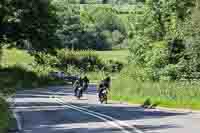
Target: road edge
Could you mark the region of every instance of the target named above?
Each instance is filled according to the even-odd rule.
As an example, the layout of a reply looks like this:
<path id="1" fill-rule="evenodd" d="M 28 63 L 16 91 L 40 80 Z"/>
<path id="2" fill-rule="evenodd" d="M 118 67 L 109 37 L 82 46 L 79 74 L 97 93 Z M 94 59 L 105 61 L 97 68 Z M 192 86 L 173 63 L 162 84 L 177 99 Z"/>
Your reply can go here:
<path id="1" fill-rule="evenodd" d="M 12 111 L 13 115 L 16 120 L 17 124 L 17 132 L 15 133 L 17 133 L 21 132 L 22 128 L 21 120 L 19 115 L 13 110 L 15 109 L 12 109 Z"/>
<path id="2" fill-rule="evenodd" d="M 10 96 L 10 101 L 9 102 L 10 106 L 10 110 L 12 114 L 12 115 L 16 121 L 16 127 L 17 125 L 16 129 L 17 127 L 16 131 L 14 131 L 12 132 L 19 133 L 20 133 L 22 129 L 22 125 L 21 120 L 19 115 L 15 110 L 15 105 L 14 96 L 12 96 L 11 98 Z M 13 103 L 12 101 L 13 99 Z"/>
<path id="3" fill-rule="evenodd" d="M 180 113 L 200 113 L 200 110 L 196 110 L 188 109 L 184 108 L 186 109 L 182 108 L 169 108 L 160 106 L 156 106 L 158 107 L 152 108 L 153 109 L 157 109 L 161 111 L 175 112 Z M 135 106 L 139 107 L 137 106 L 141 107 L 142 109 L 141 105 L 142 107 L 142 104 L 132 103 L 127 102 L 123 101 L 124 102 L 120 101 L 122 102 L 115 100 L 108 100 L 111 101 L 113 103 L 121 104 L 124 105 Z M 151 108 L 149 109 L 150 110 L 151 110 Z"/>

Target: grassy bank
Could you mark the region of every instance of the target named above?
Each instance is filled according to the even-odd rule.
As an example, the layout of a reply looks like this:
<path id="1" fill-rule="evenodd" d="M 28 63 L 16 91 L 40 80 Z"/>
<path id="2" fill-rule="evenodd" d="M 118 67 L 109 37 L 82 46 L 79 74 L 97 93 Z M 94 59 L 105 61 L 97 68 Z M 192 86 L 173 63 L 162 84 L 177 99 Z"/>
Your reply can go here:
<path id="1" fill-rule="evenodd" d="M 42 65 L 37 63 L 34 56 L 31 56 L 27 51 L 16 49 L 3 49 L 2 56 L 0 63 L 0 92 L 1 90 L 5 90 L 8 88 L 20 89 L 21 88 L 31 88 L 57 84 L 64 84 L 64 82 L 60 80 L 48 77 L 49 72 L 53 71 L 57 69 L 47 65 L 46 64 Z"/>
<path id="2" fill-rule="evenodd" d="M 120 61 L 124 63 L 127 63 L 128 61 L 129 51 L 127 50 L 114 50 L 112 51 L 95 51 L 96 55 L 97 53 L 101 59 L 105 60 L 109 60 Z"/>
<path id="3" fill-rule="evenodd" d="M 8 105 L 1 97 L 0 100 L 0 133 L 6 133 L 6 132 L 10 125 L 10 114 L 8 109 Z"/>
<path id="4" fill-rule="evenodd" d="M 115 79 L 117 77 L 118 73 L 109 73 L 101 71 L 98 71 L 94 72 L 90 72 L 86 73 L 86 74 L 91 81 L 91 82 L 96 83 L 98 83 L 102 80 L 106 78 L 107 75 L 108 77 L 108 75 L 112 77 L 112 79 Z"/>
<path id="5" fill-rule="evenodd" d="M 175 82 L 169 81 L 161 81 L 157 82 L 149 81 L 143 81 L 135 80 L 129 77 L 121 77 L 112 82 L 113 83 L 112 90 L 110 95 L 112 100 L 118 100 L 125 101 L 131 103 L 137 103 L 142 104 L 146 101 L 149 100 L 152 104 L 164 107 L 177 108 L 199 109 L 200 109 L 200 103 L 199 105 L 200 97 L 200 83 L 196 82 L 190 83 L 192 82 L 188 82 L 174 81 Z"/>
<path id="6" fill-rule="evenodd" d="M 0 85 L 4 88 L 27 88 L 43 86 L 45 85 L 64 84 L 62 81 L 55 80 L 48 77 L 49 72 L 54 71 L 65 71 L 66 74 L 83 74 L 83 69 L 92 81 L 98 81 L 104 78 L 107 74 L 114 75 L 124 67 L 124 62 L 128 63 L 127 62 L 128 52 L 127 50 L 102 51 L 94 51 L 90 50 L 80 51 L 70 51 L 66 49 L 58 50 L 56 55 L 53 56 L 45 53 L 37 53 L 35 56 L 31 55 L 26 51 L 13 48 L 14 49 L 2 49 L 2 58 L 0 62 L 0 81 L 1 81 Z M 57 64 L 57 66 L 54 65 Z"/>

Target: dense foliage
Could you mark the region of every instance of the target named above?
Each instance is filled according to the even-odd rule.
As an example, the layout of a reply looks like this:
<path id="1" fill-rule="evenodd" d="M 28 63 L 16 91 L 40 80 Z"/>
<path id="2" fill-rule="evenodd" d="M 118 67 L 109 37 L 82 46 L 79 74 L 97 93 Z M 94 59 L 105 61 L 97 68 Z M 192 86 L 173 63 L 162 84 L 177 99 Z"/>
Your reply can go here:
<path id="1" fill-rule="evenodd" d="M 5 101 L 5 100 L 0 97 L 0 131 L 1 133 L 5 133 L 8 131 L 6 131 L 9 127 L 9 121 L 10 115 L 8 109 L 8 105 Z"/>
<path id="2" fill-rule="evenodd" d="M 194 73 L 199 72 L 199 60 L 200 60 L 198 52 L 199 46 L 199 18 L 197 15 L 199 12 L 198 5 L 198 1 L 190 0 L 192 1 L 185 1 L 151 0 L 147 0 L 142 6 L 136 7 L 136 11 L 130 15 L 130 23 L 132 23 L 132 30 L 130 38 L 130 43 L 132 58 L 135 63 L 140 65 L 144 68 L 147 73 L 151 73 L 150 79 L 158 80 L 164 78 L 174 79 L 185 78 L 190 78 L 194 77 Z"/>
<path id="3" fill-rule="evenodd" d="M 107 50 L 111 49 L 115 47 L 126 47 L 127 45 L 127 37 L 126 39 L 127 32 L 125 28 L 125 24 L 122 20 L 122 19 L 118 13 L 112 6 L 113 5 L 107 5 L 105 6 L 101 5 L 97 6 L 88 4 L 84 5 L 75 4 L 71 4 L 70 5 L 68 1 L 60 1 L 58 0 L 54 2 L 58 10 L 57 13 L 58 16 L 61 24 L 61 27 L 57 30 L 57 34 L 61 40 L 62 42 L 63 47 L 66 47 L 72 49 L 90 49 L 103 50 Z"/>
<path id="4" fill-rule="evenodd" d="M 145 0 L 67 0 L 70 2 L 68 3 L 75 4 L 135 4 L 136 1 L 141 1 L 142 2 Z"/>
<path id="5" fill-rule="evenodd" d="M 58 24 L 57 17 L 55 13 L 55 9 L 50 0 L 45 1 L 43 0 L 33 0 L 26 2 L 28 1 L 20 0 L 1 0 L 0 3 L 0 42 L 1 44 L 5 42 L 12 42 L 11 44 L 17 47 L 29 49 L 40 50 L 48 49 L 56 47 L 60 46 L 59 45 L 59 41 L 57 37 L 55 36 L 55 32 L 58 26 Z"/>
<path id="6" fill-rule="evenodd" d="M 140 1 L 142 4 L 137 1 L 103 0 L 98 2 L 94 0 L 61 1 L 60 0 L 46 1 L 41 0 L 26 2 L 22 0 L 3 0 L 0 4 L 0 29 L 1 46 L 9 44 L 9 46 L 14 46 L 31 50 L 47 50 L 44 52 L 50 52 L 48 50 L 56 47 L 74 49 L 84 49 L 107 50 L 115 48 L 125 48 L 129 45 L 133 62 L 143 67 L 148 75 L 150 75 L 149 79 L 158 80 L 164 78 L 176 79 L 184 77 L 188 78 L 193 77 L 195 73 L 200 71 L 199 66 L 200 66 L 198 50 L 199 50 L 199 16 L 198 18 L 199 9 L 198 1 L 193 0 L 189 1 L 183 0 L 170 1 L 164 0 L 150 0 Z M 135 4 L 128 6 L 123 4 L 131 2 Z"/>
<path id="7" fill-rule="evenodd" d="M 129 48 L 131 65 L 124 69 L 114 83 L 114 88 L 112 93 L 113 97 L 119 98 L 120 91 L 124 87 L 125 100 L 133 98 L 133 96 L 142 98 L 142 100 L 149 97 L 159 97 L 154 99 L 164 105 L 171 104 L 183 106 L 188 105 L 194 108 L 199 108 L 198 102 L 200 93 L 198 86 L 200 85 L 192 82 L 154 82 L 161 80 L 175 80 L 184 79 L 188 80 L 200 77 L 200 56 L 199 52 L 200 48 L 200 19 L 199 15 L 200 11 L 200 4 L 198 0 L 28 0 L 0 0 L 0 95 L 9 95 L 16 90 L 13 88 L 34 87 L 49 84 L 55 80 L 48 77 L 49 72 L 62 70 L 70 74 L 86 72 L 92 73 L 98 80 L 100 73 L 108 72 L 113 74 L 113 72 L 119 72 L 123 67 L 119 57 L 117 61 L 110 60 L 105 61 L 99 57 L 110 58 L 103 55 L 98 55 L 92 51 L 73 51 L 76 50 L 107 50 Z M 0 98 L 0 132 L 8 126 L 8 108 L 5 102 Z M 15 47 L 28 50 L 28 52 L 19 52 L 16 48 L 5 52 L 5 48 Z M 60 50 L 56 49 L 63 48 Z"/>

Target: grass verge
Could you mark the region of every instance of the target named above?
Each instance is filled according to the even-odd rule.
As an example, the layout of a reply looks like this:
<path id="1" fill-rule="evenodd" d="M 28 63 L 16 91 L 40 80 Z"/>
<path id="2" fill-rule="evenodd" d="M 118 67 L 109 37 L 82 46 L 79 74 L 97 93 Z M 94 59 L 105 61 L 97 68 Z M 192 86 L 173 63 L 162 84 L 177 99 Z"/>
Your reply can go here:
<path id="1" fill-rule="evenodd" d="M 129 50 L 114 50 L 112 51 L 95 51 L 95 52 L 100 58 L 101 59 L 105 61 L 111 60 L 115 61 L 119 61 L 125 63 L 127 63 L 128 62 Z"/>
<path id="2" fill-rule="evenodd" d="M 196 82 L 189 82 L 173 81 L 175 82 L 167 81 L 154 82 L 150 81 L 140 81 L 132 79 L 129 77 L 123 78 L 121 77 L 113 81 L 113 85 L 111 90 L 110 97 L 112 100 L 116 100 L 125 101 L 131 103 L 143 104 L 144 103 L 148 100 L 149 100 L 150 104 L 153 105 L 164 107 L 173 108 L 181 108 L 199 110 L 200 108 L 200 102 L 199 104 L 200 98 L 200 83 Z"/>
<path id="3" fill-rule="evenodd" d="M 0 97 L 0 133 L 6 133 L 6 132 L 10 125 L 10 117 L 9 108 L 8 110 L 9 106 L 8 105 L 3 98 Z"/>

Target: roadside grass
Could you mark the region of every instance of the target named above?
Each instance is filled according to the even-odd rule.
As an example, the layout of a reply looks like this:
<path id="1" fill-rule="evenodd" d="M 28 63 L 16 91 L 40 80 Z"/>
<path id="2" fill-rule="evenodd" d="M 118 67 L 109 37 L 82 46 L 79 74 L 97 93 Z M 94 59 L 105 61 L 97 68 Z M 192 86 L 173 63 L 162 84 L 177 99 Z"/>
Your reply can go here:
<path id="1" fill-rule="evenodd" d="M 106 78 L 106 76 L 109 76 L 113 78 L 111 79 L 115 79 L 117 77 L 118 73 L 110 73 L 102 71 L 97 71 L 95 72 L 90 72 L 86 73 L 86 74 L 92 83 L 98 83 L 102 80 Z"/>
<path id="2" fill-rule="evenodd" d="M 110 95 L 110 99 L 114 100 L 125 101 L 131 103 L 144 104 L 147 99 L 149 99 L 151 103 L 149 104 L 153 105 L 172 108 L 179 108 L 196 109 L 200 109 L 200 102 L 199 104 L 200 98 L 200 83 L 196 82 L 189 82 L 173 81 L 175 82 L 169 81 L 161 81 L 157 82 L 149 81 L 143 81 L 135 80 L 129 77 L 121 77 L 113 81 L 112 87 Z"/>
<path id="3" fill-rule="evenodd" d="M 9 120 L 10 116 L 8 108 L 8 105 L 3 98 L 0 97 L 0 133 L 6 133 L 6 132 L 9 127 L 9 126 L 10 120 L 9 122 L 10 118 Z"/>
<path id="4" fill-rule="evenodd" d="M 51 66 L 52 61 L 47 61 L 47 63 L 42 64 L 38 64 L 35 57 L 30 55 L 29 53 L 23 50 L 13 48 L 11 49 L 3 49 L 2 52 L 2 58 L 0 62 L 0 81 L 1 81 L 0 85 L 5 88 L 5 87 L 26 88 L 36 87 L 48 85 L 56 85 L 61 84 L 65 85 L 65 82 L 61 80 L 48 78 L 48 73 L 52 71 L 59 71 L 60 68 L 55 68 Z M 87 61 L 91 58 L 92 62 L 92 65 L 102 65 L 99 62 L 104 64 L 106 70 L 102 70 L 96 69 L 87 72 L 87 74 L 91 80 L 96 81 L 102 80 L 107 75 L 115 76 L 118 72 L 111 73 L 113 65 L 117 65 L 116 62 L 109 62 L 110 60 L 114 61 L 123 62 L 127 62 L 128 52 L 128 50 L 124 50 L 102 51 L 85 50 L 79 51 L 69 51 L 65 50 L 67 51 L 58 51 L 59 53 L 57 58 L 59 58 L 59 56 L 63 56 L 63 63 L 66 63 L 67 58 L 75 58 L 79 59 L 79 57 L 81 61 L 83 60 L 85 64 L 83 64 L 87 65 Z M 77 73 L 81 74 L 81 68 L 77 68 L 69 66 L 68 65 L 67 69 L 71 74 L 76 73 Z M 49 56 L 45 56 L 42 59 L 46 61 Z M 87 57 L 84 61 L 83 59 L 83 57 Z M 82 67 L 83 65 L 80 61 L 81 65 Z M 66 61 L 65 59 L 64 61 L 65 57 L 66 55 Z M 72 68 L 72 71 L 69 69 Z"/>
<path id="5" fill-rule="evenodd" d="M 51 78 L 48 76 L 49 72 L 54 71 L 58 71 L 58 69 L 54 68 L 47 64 L 38 64 L 35 59 L 36 58 L 32 56 L 27 52 L 23 50 L 16 49 L 12 48 L 14 49 L 3 49 L 2 52 L 2 56 L 0 62 L 0 94 L 3 93 L 7 94 L 14 93 L 15 93 L 16 90 L 33 88 L 44 87 L 51 85 L 66 85 L 67 83 L 62 80 Z M 111 60 L 122 61 L 127 62 L 126 57 L 128 56 L 127 52 L 123 50 L 123 51 L 88 51 L 79 51 L 74 55 L 79 57 L 84 56 L 89 56 L 93 55 L 95 56 L 99 56 L 100 60 L 107 61 Z M 16 121 L 13 117 L 11 111 L 10 113 L 8 105 L 0 96 L 0 133 L 6 133 L 7 129 L 11 129 L 11 130 L 16 128 Z M 117 73 L 106 72 L 98 70 L 97 72 L 96 70 L 87 73 L 88 77 L 93 81 L 97 83 L 101 80 L 107 75 L 111 75 L 113 78 Z M 76 71 L 73 67 L 71 68 L 75 71 Z M 109 65 L 111 64 L 107 64 L 105 65 Z"/>
<path id="6" fill-rule="evenodd" d="M 17 121 L 15 117 L 14 116 L 13 112 L 9 111 L 10 116 L 9 119 L 9 125 L 7 130 L 9 131 L 7 132 L 14 132 L 18 130 Z"/>
<path id="7" fill-rule="evenodd" d="M 15 49 L 14 48 L 12 49 L 4 49 L 2 50 L 2 54 L 0 62 L 0 133 L 7 133 L 8 130 L 13 131 L 15 130 L 17 125 L 15 119 L 12 114 L 13 113 L 9 110 L 9 106 L 5 99 L 3 95 L 9 95 L 15 93 L 16 90 L 25 89 L 50 85 L 59 84 L 64 84 L 63 80 L 53 79 L 48 77 L 48 72 L 52 70 L 53 69 L 48 66 L 43 66 L 35 63 L 35 58 L 26 52 L 27 51 Z"/>
<path id="8" fill-rule="evenodd" d="M 127 50 L 122 50 L 104 51 L 84 50 L 74 51 L 70 51 L 66 49 L 62 49 L 64 50 L 58 50 L 58 57 L 61 61 L 65 68 L 66 66 L 65 64 L 67 64 L 67 70 L 66 68 L 65 72 L 70 74 L 74 74 L 78 75 L 79 74 L 83 76 L 83 75 L 87 75 L 92 82 L 98 82 L 104 78 L 108 75 L 112 76 L 112 77 L 118 74 L 124 66 L 128 63 L 128 59 L 129 51 Z M 85 68 L 87 68 L 86 71 L 85 70 L 84 72 Z"/>
<path id="9" fill-rule="evenodd" d="M 26 88 L 32 88 L 45 86 L 50 85 L 64 84 L 66 83 L 62 80 L 57 79 L 53 78 L 50 78 L 48 74 L 52 71 L 56 70 L 58 69 L 53 68 L 50 66 L 37 64 L 35 60 L 34 56 L 32 56 L 27 52 L 23 50 L 13 48 L 11 49 L 3 49 L 2 52 L 2 57 L 0 63 L 0 91 L 5 90 L 9 88 L 17 89 Z"/>
<path id="10" fill-rule="evenodd" d="M 97 83 L 105 77 L 105 73 L 100 71 L 96 72 L 90 72 L 86 73 L 86 74 L 90 80 L 90 82 Z"/>
<path id="11" fill-rule="evenodd" d="M 128 61 L 129 51 L 127 50 L 115 50 L 111 51 L 95 51 L 96 55 L 97 53 L 101 59 L 105 61 L 111 60 L 115 61 L 119 61 L 124 63 L 128 63 Z"/>
<path id="12" fill-rule="evenodd" d="M 34 63 L 34 57 L 33 57 L 27 53 L 27 52 L 23 50 L 19 50 L 15 48 L 11 48 L 13 49 L 2 49 L 2 56 L 0 61 L 0 65 L 3 67 L 7 67 L 17 65 L 26 66 L 30 65 Z"/>
<path id="13" fill-rule="evenodd" d="M 72 65 L 76 66 L 77 67 L 86 69 L 84 68 L 86 67 L 93 68 L 92 71 L 94 71 L 95 67 L 100 68 L 104 67 L 108 65 L 112 62 L 112 65 L 119 63 L 126 64 L 128 63 L 128 59 L 129 51 L 127 50 L 121 50 L 103 51 L 85 50 L 74 50 L 74 51 L 66 49 L 61 49 L 63 50 L 57 50 L 57 57 L 60 61 L 61 66 Z"/>

